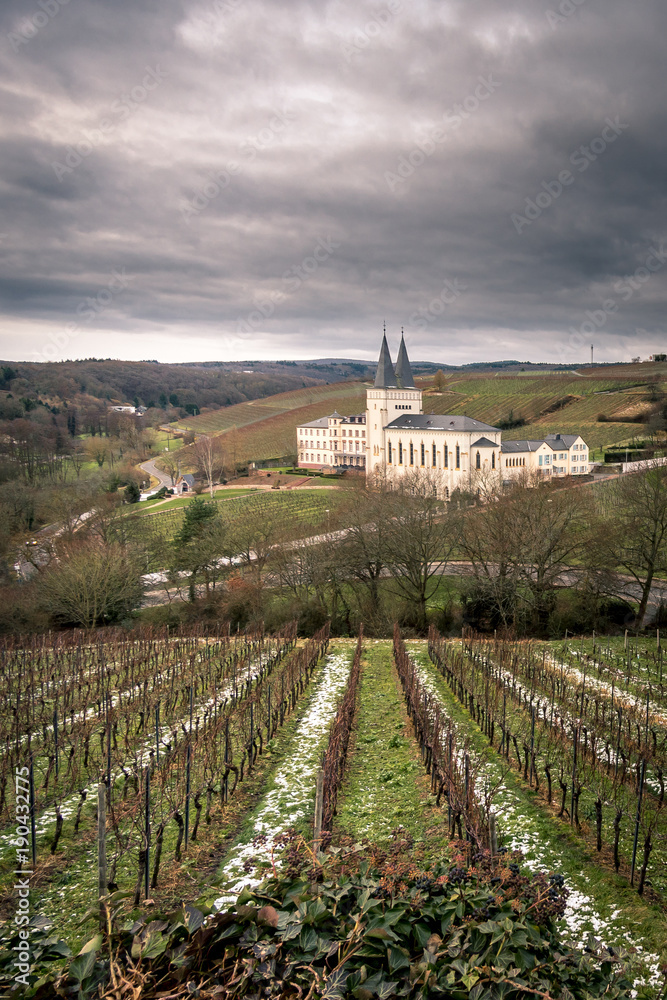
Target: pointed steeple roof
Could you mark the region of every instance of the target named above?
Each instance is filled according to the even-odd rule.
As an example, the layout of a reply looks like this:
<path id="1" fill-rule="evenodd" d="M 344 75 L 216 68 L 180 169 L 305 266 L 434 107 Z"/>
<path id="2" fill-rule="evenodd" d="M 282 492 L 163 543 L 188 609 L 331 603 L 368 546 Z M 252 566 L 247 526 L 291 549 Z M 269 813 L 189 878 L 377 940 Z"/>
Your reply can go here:
<path id="1" fill-rule="evenodd" d="M 401 339 L 396 368 L 396 380 L 400 388 L 414 388 L 414 379 L 405 345 L 403 331 Z"/>
<path id="2" fill-rule="evenodd" d="M 374 385 L 377 388 L 396 388 L 396 379 L 390 355 L 385 333 L 383 337 Z"/>

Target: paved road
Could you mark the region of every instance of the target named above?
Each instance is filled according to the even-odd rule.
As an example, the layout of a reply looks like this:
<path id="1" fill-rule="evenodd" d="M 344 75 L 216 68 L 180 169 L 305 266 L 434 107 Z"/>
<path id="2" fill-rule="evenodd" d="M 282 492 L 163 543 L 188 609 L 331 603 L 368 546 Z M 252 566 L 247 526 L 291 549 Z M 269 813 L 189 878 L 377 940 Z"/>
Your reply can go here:
<path id="1" fill-rule="evenodd" d="M 155 477 L 159 482 L 161 487 L 163 486 L 171 488 L 172 484 L 171 477 L 160 470 L 156 465 L 154 460 L 150 460 L 138 465 L 147 475 Z"/>
<path id="2" fill-rule="evenodd" d="M 178 589 L 158 588 L 160 584 L 168 583 L 169 575 L 166 570 L 145 575 L 142 580 L 146 588 L 143 605 L 168 603 L 178 596 Z M 623 574 L 616 574 L 612 595 L 638 602 L 641 595 L 641 588 L 631 577 Z M 285 544 L 285 549 L 294 549 L 300 546 L 331 544 L 344 538 L 350 529 L 342 529 L 334 532 L 309 537 Z M 443 576 L 473 576 L 473 567 L 471 561 L 455 560 L 440 565 L 434 564 L 436 574 Z M 661 602 L 667 602 L 667 582 L 659 579 L 653 582 L 649 598 L 649 606 L 658 607 Z M 579 582 L 583 569 L 564 567 L 557 580 L 556 585 L 562 587 L 576 586 Z M 237 556 L 230 558 L 220 558 L 216 564 L 217 568 L 232 565 L 241 565 L 246 561 L 242 556 Z M 382 577 L 388 578 L 392 572 L 386 567 L 382 572 Z M 183 571 L 177 576 L 185 579 L 190 575 Z M 203 585 L 198 585 L 198 592 L 203 594 L 205 589 Z M 278 582 L 269 579 L 269 584 Z"/>

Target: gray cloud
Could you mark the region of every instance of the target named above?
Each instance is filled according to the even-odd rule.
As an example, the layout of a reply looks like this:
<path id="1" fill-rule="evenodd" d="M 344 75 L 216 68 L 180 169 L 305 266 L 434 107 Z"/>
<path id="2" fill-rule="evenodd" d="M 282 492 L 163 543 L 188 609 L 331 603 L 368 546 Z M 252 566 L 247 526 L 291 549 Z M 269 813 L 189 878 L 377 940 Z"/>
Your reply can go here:
<path id="1" fill-rule="evenodd" d="M 584 0 L 566 17 L 556 3 L 512 0 L 508 4 L 391 0 L 369 4 L 214 0 L 43 0 L 6 0 L 0 11 L 3 165 L 0 183 L 3 322 L 0 355 L 7 358 L 102 354 L 182 360 L 257 356 L 374 355 L 381 321 L 406 328 L 414 355 L 454 362 L 504 356 L 585 360 L 593 340 L 600 361 L 663 349 L 667 267 L 654 268 L 629 296 L 619 289 L 665 241 L 665 116 L 661 82 L 667 11 L 659 1 Z M 132 277 L 110 305 L 82 327 L 76 309 L 106 286 L 115 267 Z M 599 327 L 587 317 L 615 301 Z M 310 260 L 323 241 L 336 247 Z"/>

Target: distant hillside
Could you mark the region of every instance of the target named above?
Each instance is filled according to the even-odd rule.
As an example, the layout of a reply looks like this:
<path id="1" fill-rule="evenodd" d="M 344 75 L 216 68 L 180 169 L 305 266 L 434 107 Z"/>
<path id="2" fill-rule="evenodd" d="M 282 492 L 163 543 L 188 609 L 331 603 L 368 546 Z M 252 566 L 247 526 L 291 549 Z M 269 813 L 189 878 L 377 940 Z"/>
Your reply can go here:
<path id="1" fill-rule="evenodd" d="M 642 422 L 667 395 L 667 365 L 635 365 L 599 366 L 566 371 L 548 372 L 534 365 L 532 371 L 503 370 L 495 372 L 446 370 L 442 391 L 436 390 L 433 377 L 418 379 L 424 391 L 424 412 L 465 414 L 502 428 L 505 439 L 538 438 L 552 432 L 581 433 L 590 446 L 595 448 L 632 439 L 642 433 Z M 238 462 L 283 457 L 295 453 L 295 429 L 298 424 L 330 413 L 335 409 L 345 415 L 364 410 L 367 382 L 345 382 L 326 386 L 299 389 L 179 421 L 178 426 L 204 433 L 223 436 L 223 441 Z"/>
<path id="2" fill-rule="evenodd" d="M 296 426 L 337 410 L 344 416 L 360 412 L 365 408 L 366 385 L 359 382 L 340 382 L 330 385 L 309 387 L 238 405 L 179 421 L 173 426 L 186 430 L 194 430 L 197 434 L 221 435 L 230 454 L 236 462 L 259 461 L 287 456 L 295 452 Z"/>
<path id="3" fill-rule="evenodd" d="M 206 408 L 217 408 L 271 395 L 290 389 L 322 384 L 326 376 L 280 368 L 271 373 L 234 371 L 225 366 L 186 364 L 164 364 L 152 361 L 132 362 L 104 359 L 47 363 L 0 362 L 0 390 L 9 390 L 16 399 L 42 400 L 54 404 L 61 404 L 82 397 L 108 402 L 122 403 L 164 408 L 170 406 L 196 412 Z"/>

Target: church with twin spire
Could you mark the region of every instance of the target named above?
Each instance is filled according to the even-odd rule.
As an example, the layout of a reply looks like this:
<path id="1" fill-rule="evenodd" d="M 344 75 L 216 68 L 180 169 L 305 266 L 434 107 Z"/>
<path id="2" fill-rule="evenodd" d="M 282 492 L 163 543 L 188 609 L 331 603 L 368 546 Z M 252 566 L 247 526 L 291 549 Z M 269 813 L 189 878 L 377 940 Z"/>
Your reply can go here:
<path id="1" fill-rule="evenodd" d="M 439 494 L 447 498 L 454 489 L 469 487 L 475 475 L 499 473 L 501 466 L 501 430 L 467 416 L 423 413 L 422 389 L 416 387 L 403 335 L 401 339 L 395 368 L 392 361 L 385 333 L 382 341 L 374 383 L 366 390 L 366 412 L 346 417 L 337 413 L 297 426 L 299 467 L 330 471 L 350 470 L 365 471 L 367 478 L 383 477 L 394 481 L 419 471 L 428 474 Z"/>

